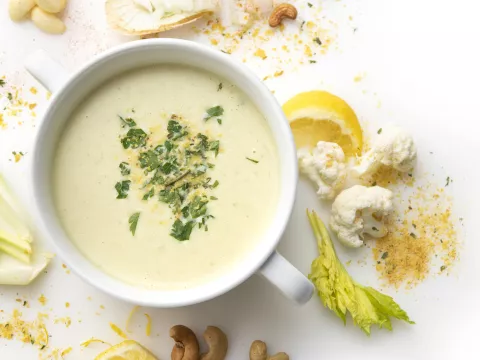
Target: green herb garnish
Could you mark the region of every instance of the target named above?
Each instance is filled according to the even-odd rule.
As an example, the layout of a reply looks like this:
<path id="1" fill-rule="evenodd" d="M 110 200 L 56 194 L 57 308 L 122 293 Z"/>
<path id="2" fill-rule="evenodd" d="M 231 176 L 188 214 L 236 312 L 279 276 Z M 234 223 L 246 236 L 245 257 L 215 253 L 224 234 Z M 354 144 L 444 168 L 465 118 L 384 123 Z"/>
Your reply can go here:
<path id="1" fill-rule="evenodd" d="M 153 197 L 155 192 L 154 187 L 153 187 L 143 196 L 142 200 L 148 200 L 148 199 Z"/>
<path id="2" fill-rule="evenodd" d="M 122 143 L 124 149 L 133 148 L 131 149 L 136 149 L 140 147 L 142 147 L 146 145 L 147 134 L 141 129 L 136 128 L 132 128 L 127 132 L 126 136 L 121 139 L 121 143 Z"/>
<path id="3" fill-rule="evenodd" d="M 176 239 L 180 241 L 183 241 L 191 239 L 190 238 L 191 233 L 195 225 L 195 221 L 189 221 L 185 223 L 184 224 L 181 220 L 177 219 L 174 223 L 172 227 L 170 235 Z"/>
<path id="4" fill-rule="evenodd" d="M 246 159 L 256 164 L 260 162 L 259 161 L 248 157 L 246 157 Z"/>
<path id="5" fill-rule="evenodd" d="M 224 110 L 223 107 L 219 106 L 217 106 L 207 109 L 206 114 L 204 117 L 204 120 L 207 121 L 212 118 L 214 117 L 221 116 L 224 114 Z"/>
<path id="6" fill-rule="evenodd" d="M 315 37 L 317 38 L 314 38 L 314 42 L 315 42 L 319 45 L 321 46 L 322 44 L 322 42 L 319 37 Z"/>
<path id="7" fill-rule="evenodd" d="M 156 169 L 161 165 L 159 161 L 158 154 L 153 150 L 148 150 L 148 151 L 141 153 L 138 159 L 140 164 L 140 168 L 144 169 L 146 168 L 148 172 L 150 172 Z"/>
<path id="8" fill-rule="evenodd" d="M 140 212 L 137 212 L 130 216 L 129 221 L 128 219 L 130 226 L 130 230 L 133 236 L 134 235 L 135 235 L 136 230 L 138 222 L 140 216 Z"/>
<path id="9" fill-rule="evenodd" d="M 119 118 L 122 122 L 124 127 L 125 126 L 132 127 L 136 126 L 136 122 L 131 118 L 123 118 L 122 116 L 118 115 Z"/>
<path id="10" fill-rule="evenodd" d="M 130 175 L 131 171 L 131 170 L 128 163 L 126 162 L 121 162 L 119 166 L 121 173 L 121 175 L 125 176 Z"/>
<path id="11" fill-rule="evenodd" d="M 2 79 L 0 79 L 0 86 L 2 87 L 6 84 L 4 80 Z"/>
<path id="12" fill-rule="evenodd" d="M 312 4 L 308 2 L 307 4 L 310 8 L 313 7 L 313 4 Z"/>
<path id="13" fill-rule="evenodd" d="M 177 116 L 173 117 L 172 115 L 172 118 L 173 119 L 168 122 L 168 124 L 167 128 L 168 134 L 167 138 L 173 141 L 181 138 L 187 135 L 188 135 L 188 133 L 184 127 L 178 122 L 179 121 L 173 120 Z"/>
<path id="14" fill-rule="evenodd" d="M 209 150 L 214 152 L 216 157 L 218 155 L 219 151 L 220 142 L 217 140 L 215 141 L 210 142 L 209 146 Z"/>
<path id="15" fill-rule="evenodd" d="M 223 84 L 221 81 L 218 86 L 217 92 L 218 91 L 219 91 L 223 89 Z"/>
<path id="16" fill-rule="evenodd" d="M 377 132 L 377 134 L 381 134 L 383 129 L 381 128 L 379 128 Z"/>
<path id="17" fill-rule="evenodd" d="M 172 227 L 170 235 L 180 241 L 189 240 L 191 233 L 196 226 L 206 228 L 206 221 L 215 217 L 207 213 L 209 201 L 218 198 L 209 196 L 208 191 L 219 185 L 217 180 L 211 185 L 212 178 L 207 176 L 209 170 L 215 167 L 213 160 L 219 153 L 220 142 L 200 133 L 195 135 L 189 134 L 188 128 L 177 115 L 172 115 L 168 122 L 166 140 L 156 144 L 150 144 L 146 149 L 147 133 L 136 127 L 130 129 L 122 140 L 122 144 L 125 149 L 132 148 L 138 160 L 132 163 L 122 162 L 119 166 L 122 176 L 131 176 L 130 164 L 140 167 L 146 179 L 143 186 L 144 191 L 142 199 L 146 201 L 153 198 L 168 205 L 176 219 Z M 127 197 L 131 182 L 129 179 L 117 183 L 115 187 L 118 193 L 118 198 L 123 199 Z M 208 112 L 213 116 L 224 111 L 219 109 Z"/>
<path id="18" fill-rule="evenodd" d="M 129 189 L 130 189 L 130 185 L 131 181 L 129 180 L 123 180 L 125 181 L 118 182 L 116 183 L 115 188 L 117 192 L 117 199 L 123 199 L 127 198 Z"/>
<path id="19" fill-rule="evenodd" d="M 189 206 L 190 208 L 190 214 L 192 218 L 197 218 L 206 215 L 207 209 L 206 205 L 208 204 L 208 199 L 207 201 L 206 197 L 195 196 L 195 197 Z"/>

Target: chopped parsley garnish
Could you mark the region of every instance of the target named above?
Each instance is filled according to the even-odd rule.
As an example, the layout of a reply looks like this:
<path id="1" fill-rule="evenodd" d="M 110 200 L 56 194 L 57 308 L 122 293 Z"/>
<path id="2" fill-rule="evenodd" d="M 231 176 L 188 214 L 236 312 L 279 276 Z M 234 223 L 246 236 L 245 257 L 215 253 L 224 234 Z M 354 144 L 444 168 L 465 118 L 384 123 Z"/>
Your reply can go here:
<path id="1" fill-rule="evenodd" d="M 155 193 L 154 187 L 153 187 L 143 196 L 142 200 L 148 200 L 148 199 L 153 197 Z"/>
<path id="2" fill-rule="evenodd" d="M 153 150 L 149 150 L 141 153 L 138 159 L 141 169 L 145 169 L 149 172 L 153 171 L 161 166 L 157 153 Z"/>
<path id="3" fill-rule="evenodd" d="M 219 106 L 217 106 L 207 109 L 206 114 L 204 117 L 204 120 L 207 121 L 214 117 L 222 116 L 224 113 L 224 111 L 223 107 Z"/>
<path id="4" fill-rule="evenodd" d="M 256 164 L 260 162 L 259 161 L 248 157 L 246 157 L 246 159 Z"/>
<path id="5" fill-rule="evenodd" d="M 312 64 L 318 62 L 315 60 L 310 60 L 308 61 Z"/>
<path id="6" fill-rule="evenodd" d="M 218 91 L 219 91 L 223 89 L 223 84 L 221 81 L 218 86 L 217 92 Z"/>
<path id="7" fill-rule="evenodd" d="M 447 185 L 448 187 L 451 181 L 451 178 L 449 177 L 446 178 L 446 183 L 445 188 Z"/>
<path id="8" fill-rule="evenodd" d="M 168 122 L 168 124 L 167 128 L 168 134 L 167 138 L 173 141 L 177 140 L 189 134 L 186 130 L 178 121 L 177 121 L 173 119 L 177 117 L 172 115 L 172 119 Z"/>
<path id="9" fill-rule="evenodd" d="M 125 181 L 118 182 L 116 183 L 115 188 L 117 192 L 117 199 L 123 199 L 127 198 L 129 189 L 130 189 L 130 185 L 131 181 L 129 180 L 123 180 Z"/>
<path id="10" fill-rule="evenodd" d="M 384 252 L 381 257 L 382 260 L 383 258 L 383 260 L 387 258 L 388 256 L 388 252 Z"/>
<path id="11" fill-rule="evenodd" d="M 214 160 L 220 150 L 220 141 L 211 138 L 201 133 L 190 133 L 180 116 L 172 115 L 168 122 L 166 138 L 163 142 L 150 144 L 146 147 L 147 134 L 141 129 L 134 127 L 130 129 L 122 140 L 122 144 L 125 149 L 130 148 L 134 150 L 133 155 L 129 151 L 129 159 L 133 156 L 135 160 L 128 162 L 123 162 L 119 165 L 122 176 L 131 176 L 131 167 L 135 166 L 142 170 L 145 178 L 142 188 L 144 192 L 142 196 L 143 200 L 155 199 L 168 205 L 175 219 L 171 229 L 170 235 L 180 241 L 189 240 L 192 232 L 196 227 L 207 230 L 206 221 L 213 218 L 209 213 L 208 205 L 211 200 L 218 200 L 209 193 L 219 185 L 219 181 L 213 181 L 208 175 L 209 171 L 215 167 Z M 119 200 L 126 198 L 130 189 L 131 179 L 116 183 Z M 208 114 L 213 117 L 223 113 L 223 108 L 216 107 L 208 110 Z"/>
<path id="12" fill-rule="evenodd" d="M 222 125 L 220 124 L 222 124 L 222 119 L 218 118 L 217 119 L 218 124 Z"/>
<path id="13" fill-rule="evenodd" d="M 206 197 L 195 196 L 193 200 L 189 205 L 190 209 L 189 212 L 192 218 L 197 218 L 206 215 L 207 209 L 206 205 L 208 204 L 208 199 L 207 201 Z"/>
<path id="14" fill-rule="evenodd" d="M 194 221 L 190 221 L 183 223 L 181 220 L 177 219 L 174 223 L 172 227 L 170 235 L 176 239 L 180 241 L 183 241 L 191 239 L 190 238 L 191 233 L 196 223 Z"/>
<path id="15" fill-rule="evenodd" d="M 136 128 L 132 128 L 127 132 L 126 136 L 121 139 L 121 143 L 122 143 L 124 149 L 133 148 L 131 149 L 136 149 L 140 147 L 142 147 L 146 145 L 147 134 L 141 129 Z"/>
<path id="16" fill-rule="evenodd" d="M 310 8 L 313 7 L 313 4 L 312 4 L 308 2 L 307 4 Z"/>
<path id="17" fill-rule="evenodd" d="M 2 79 L 0 79 L 0 85 L 2 88 L 5 84 L 5 81 Z"/>
<path id="18" fill-rule="evenodd" d="M 118 115 L 119 118 L 122 122 L 122 126 L 134 127 L 136 126 L 136 122 L 131 118 L 123 118 L 122 116 Z"/>
<path id="19" fill-rule="evenodd" d="M 379 128 L 377 132 L 377 134 L 381 134 L 383 129 L 381 128 Z"/>
<path id="20" fill-rule="evenodd" d="M 410 232 L 410 236 L 415 239 L 417 238 L 416 234 L 412 232 L 411 234 Z"/>
<path id="21" fill-rule="evenodd" d="M 136 230 L 138 222 L 140 216 L 140 212 L 137 212 L 130 216 L 129 220 L 130 230 L 133 236 L 134 235 L 135 235 Z"/>
<path id="22" fill-rule="evenodd" d="M 317 38 L 314 38 L 314 42 L 315 42 L 319 45 L 321 46 L 322 44 L 322 42 L 319 37 L 315 37 Z"/>
<path id="23" fill-rule="evenodd" d="M 209 150 L 214 152 L 215 154 L 215 156 L 217 156 L 219 152 L 220 142 L 217 140 L 209 143 Z"/>
<path id="24" fill-rule="evenodd" d="M 126 162 L 121 162 L 119 166 L 121 173 L 121 175 L 125 176 L 130 175 L 131 171 L 131 170 L 128 163 Z"/>
<path id="25" fill-rule="evenodd" d="M 8 92 L 7 96 L 8 100 L 12 101 L 13 99 L 12 93 L 10 92 Z"/>

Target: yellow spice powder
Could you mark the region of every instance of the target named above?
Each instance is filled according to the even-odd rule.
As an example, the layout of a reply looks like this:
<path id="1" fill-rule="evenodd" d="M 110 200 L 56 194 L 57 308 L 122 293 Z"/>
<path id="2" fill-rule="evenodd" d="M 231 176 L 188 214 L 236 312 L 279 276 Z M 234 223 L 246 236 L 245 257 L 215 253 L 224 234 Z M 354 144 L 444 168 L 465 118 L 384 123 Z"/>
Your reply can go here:
<path id="1" fill-rule="evenodd" d="M 392 219 L 404 219 L 389 222 L 389 234 L 383 238 L 376 241 L 373 253 L 380 279 L 386 284 L 398 288 L 403 285 L 408 288 L 415 286 L 424 280 L 431 274 L 448 274 L 451 267 L 458 258 L 458 249 L 459 244 L 455 225 L 453 221 L 450 206 L 444 206 L 447 201 L 443 188 L 435 193 L 428 196 L 429 200 L 426 201 L 417 194 L 424 189 L 419 188 L 417 193 L 411 196 L 408 207 L 403 213 L 393 215 Z"/>

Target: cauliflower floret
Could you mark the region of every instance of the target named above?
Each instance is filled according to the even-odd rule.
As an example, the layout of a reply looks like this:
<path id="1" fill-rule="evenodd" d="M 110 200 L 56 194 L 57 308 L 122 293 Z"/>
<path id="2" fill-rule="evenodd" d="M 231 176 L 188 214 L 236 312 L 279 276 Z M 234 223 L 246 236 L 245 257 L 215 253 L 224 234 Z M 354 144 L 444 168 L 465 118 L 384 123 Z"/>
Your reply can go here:
<path id="1" fill-rule="evenodd" d="M 386 235 L 388 231 L 386 227 L 382 222 L 382 218 L 392 212 L 393 208 L 393 193 L 389 190 L 378 186 L 368 187 L 357 185 L 343 191 L 338 195 L 333 204 L 330 222 L 330 226 L 342 244 L 349 247 L 359 247 L 363 245 L 363 235 L 368 234 L 373 237 L 380 238 Z"/>
<path id="2" fill-rule="evenodd" d="M 417 155 L 415 144 L 412 137 L 402 129 L 392 125 L 384 127 L 373 142 L 371 150 L 362 156 L 361 160 L 359 165 L 352 168 L 352 172 L 360 176 L 373 173 L 382 165 L 392 167 L 401 172 L 407 172 L 413 169 Z"/>
<path id="3" fill-rule="evenodd" d="M 346 177 L 345 155 L 341 147 L 334 143 L 319 141 L 316 146 L 311 152 L 306 149 L 300 149 L 297 154 L 299 161 L 300 171 L 317 184 L 318 188 L 317 193 L 320 199 L 326 200 L 333 199 L 337 191 L 343 187 Z"/>

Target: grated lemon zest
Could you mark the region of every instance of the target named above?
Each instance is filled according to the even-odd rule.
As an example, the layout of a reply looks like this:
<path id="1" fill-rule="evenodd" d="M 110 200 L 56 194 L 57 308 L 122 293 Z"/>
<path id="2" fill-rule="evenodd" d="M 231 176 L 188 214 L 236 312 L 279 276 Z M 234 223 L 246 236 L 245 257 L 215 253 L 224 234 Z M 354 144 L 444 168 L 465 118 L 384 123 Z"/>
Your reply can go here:
<path id="1" fill-rule="evenodd" d="M 80 344 L 83 347 L 87 347 L 91 344 L 97 342 L 104 344 L 105 344 L 111 347 L 112 345 L 109 343 L 99 339 L 95 338 L 92 338 Z"/>
<path id="2" fill-rule="evenodd" d="M 62 358 L 73 350 L 72 347 L 68 347 L 68 348 L 64 350 L 61 352 L 61 356 Z"/>
<path id="3" fill-rule="evenodd" d="M 129 331 L 129 326 L 132 319 L 136 311 L 138 310 L 139 306 L 134 306 L 131 311 L 127 319 L 126 324 L 126 331 L 129 333 L 131 333 L 130 329 Z"/>
<path id="4" fill-rule="evenodd" d="M 114 332 L 115 332 L 121 337 L 125 339 L 128 339 L 128 336 L 116 325 L 112 323 L 110 323 L 110 326 Z"/>
<path id="5" fill-rule="evenodd" d="M 152 322 L 151 318 L 149 314 L 146 313 L 144 314 L 147 319 L 146 331 L 146 335 L 149 336 L 151 335 L 151 328 Z"/>

